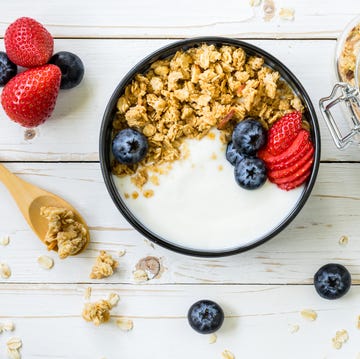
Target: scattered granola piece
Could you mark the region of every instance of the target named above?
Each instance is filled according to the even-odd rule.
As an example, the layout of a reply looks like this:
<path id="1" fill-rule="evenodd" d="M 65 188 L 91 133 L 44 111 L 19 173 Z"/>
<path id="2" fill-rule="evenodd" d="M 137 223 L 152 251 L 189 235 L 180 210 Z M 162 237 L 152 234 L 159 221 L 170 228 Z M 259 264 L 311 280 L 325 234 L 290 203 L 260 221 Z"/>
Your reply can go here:
<path id="1" fill-rule="evenodd" d="M 222 353 L 222 358 L 225 359 L 235 359 L 235 358 L 234 354 L 229 351 L 230 350 L 224 350 Z"/>
<path id="2" fill-rule="evenodd" d="M 281 8 L 279 12 L 279 14 L 280 18 L 284 20 L 288 20 L 290 21 L 294 20 L 295 12 L 295 10 L 291 8 Z"/>
<path id="3" fill-rule="evenodd" d="M 20 350 L 12 349 L 7 348 L 7 354 L 9 359 L 21 359 L 21 355 L 19 351 Z"/>
<path id="4" fill-rule="evenodd" d="M 8 279 L 11 275 L 11 270 L 9 266 L 5 263 L 0 263 L 0 274 L 3 279 Z"/>
<path id="5" fill-rule="evenodd" d="M 92 288 L 91 287 L 87 287 L 85 290 L 84 295 L 84 299 L 86 300 L 90 300 L 91 295 L 92 291 Z"/>
<path id="6" fill-rule="evenodd" d="M 342 345 L 348 341 L 349 337 L 348 333 L 347 331 L 343 329 L 344 330 L 337 331 L 335 336 L 332 340 L 333 347 L 336 349 L 341 349 Z"/>
<path id="7" fill-rule="evenodd" d="M 249 2 L 250 6 L 255 7 L 260 6 L 261 2 L 261 0 L 250 0 Z"/>
<path id="8" fill-rule="evenodd" d="M 298 324 L 295 324 L 291 326 L 290 329 L 290 333 L 293 334 L 299 331 L 300 327 Z"/>
<path id="9" fill-rule="evenodd" d="M 94 302 L 85 304 L 82 314 L 83 319 L 89 322 L 93 322 L 97 326 L 103 323 L 108 321 L 110 318 L 110 311 L 117 303 L 120 297 L 115 293 L 110 293 L 108 300 L 101 300 Z"/>
<path id="10" fill-rule="evenodd" d="M 121 257 L 122 257 L 126 254 L 126 250 L 122 249 L 123 250 L 118 251 L 118 256 Z"/>
<path id="11" fill-rule="evenodd" d="M 133 277 L 136 282 L 144 282 L 149 280 L 148 274 L 143 270 L 141 269 L 137 269 L 139 270 L 135 270 L 133 274 Z"/>
<path id="12" fill-rule="evenodd" d="M 147 189 L 149 190 L 144 190 L 143 194 L 145 198 L 149 198 L 154 196 L 154 191 L 151 189 Z"/>
<path id="13" fill-rule="evenodd" d="M 159 177 L 155 175 L 151 175 L 153 176 L 150 176 L 150 180 L 152 184 L 158 186 L 160 184 L 159 179 Z"/>
<path id="14" fill-rule="evenodd" d="M 7 342 L 7 348 L 13 350 L 17 350 L 21 348 L 22 346 L 22 342 L 20 338 L 16 337 L 11 337 Z"/>
<path id="15" fill-rule="evenodd" d="M 303 318 L 310 321 L 315 321 L 317 318 L 317 313 L 313 310 L 309 309 L 305 309 L 300 312 L 300 313 Z"/>
<path id="16" fill-rule="evenodd" d="M 4 331 L 9 331 L 7 332 L 14 331 L 15 327 L 14 323 L 12 322 L 6 322 L 2 324 L 0 324 L 0 328 Z M 1 333 L 1 329 L 0 331 Z"/>
<path id="17" fill-rule="evenodd" d="M 339 239 L 339 244 L 343 246 L 347 245 L 349 240 L 349 239 L 346 235 L 342 235 Z"/>
<path id="18" fill-rule="evenodd" d="M 217 341 L 217 337 L 216 333 L 212 333 L 209 337 L 209 344 L 213 344 Z"/>
<path id="19" fill-rule="evenodd" d="M 133 199 L 137 199 L 139 195 L 140 194 L 136 191 L 134 191 L 131 196 L 132 196 Z"/>
<path id="20" fill-rule="evenodd" d="M 10 241 L 10 237 L 8 236 L 4 236 L 0 238 L 0 245 L 5 246 L 7 246 L 8 245 Z"/>
<path id="21" fill-rule="evenodd" d="M 119 267 L 118 266 L 118 262 L 112 258 L 113 257 L 105 252 L 107 251 L 100 251 L 100 252 L 99 256 L 98 256 L 90 274 L 90 278 L 93 279 L 99 279 L 111 276 L 114 272 L 115 268 Z"/>
<path id="22" fill-rule="evenodd" d="M 121 330 L 125 331 L 129 331 L 133 329 L 133 322 L 132 320 L 127 318 L 121 317 L 116 320 L 116 324 Z"/>
<path id="23" fill-rule="evenodd" d="M 263 7 L 264 15 L 263 19 L 266 21 L 270 21 L 275 15 L 275 5 L 273 0 L 265 0 L 264 3 Z"/>
<path id="24" fill-rule="evenodd" d="M 51 269 L 54 265 L 54 261 L 51 257 L 44 255 L 40 255 L 42 256 L 38 257 L 37 261 L 40 266 L 45 269 Z"/>
<path id="25" fill-rule="evenodd" d="M 40 215 L 49 221 L 48 228 L 45 238 L 45 242 L 49 250 L 57 249 L 59 257 L 63 259 L 71 255 L 75 255 L 81 251 L 85 247 L 88 242 L 88 232 L 83 224 L 76 220 L 75 215 L 72 211 L 65 208 L 51 207 L 40 207 Z"/>
<path id="26" fill-rule="evenodd" d="M 108 298 L 108 302 L 110 303 L 111 307 L 115 307 L 118 303 L 120 299 L 119 295 L 116 293 L 110 293 L 110 294 Z"/>
<path id="27" fill-rule="evenodd" d="M 222 171 L 223 170 L 223 166 L 221 165 L 219 165 L 218 168 L 219 171 Z"/>

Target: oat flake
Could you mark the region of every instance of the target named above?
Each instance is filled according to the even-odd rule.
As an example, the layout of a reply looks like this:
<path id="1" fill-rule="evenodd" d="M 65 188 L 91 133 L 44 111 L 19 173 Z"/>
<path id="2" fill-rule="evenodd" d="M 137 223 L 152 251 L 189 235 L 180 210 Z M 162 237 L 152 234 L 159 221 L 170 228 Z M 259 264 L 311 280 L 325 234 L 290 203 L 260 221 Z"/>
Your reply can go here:
<path id="1" fill-rule="evenodd" d="M 40 266 L 45 269 L 51 269 L 54 265 L 54 261 L 51 257 L 44 255 L 40 255 L 42 256 L 38 257 L 37 261 Z"/>
<path id="2" fill-rule="evenodd" d="M 317 313 L 313 310 L 309 309 L 305 309 L 301 311 L 300 314 L 303 318 L 308 320 L 311 321 L 315 321 L 317 318 Z"/>
<path id="3" fill-rule="evenodd" d="M 235 359 L 235 358 L 234 354 L 229 351 L 230 350 L 224 350 L 222 353 L 222 358 L 225 359 Z"/>
<path id="4" fill-rule="evenodd" d="M 7 354 L 9 359 L 21 359 L 21 355 L 19 351 L 15 349 L 11 349 L 7 348 Z"/>
<path id="5" fill-rule="evenodd" d="M 133 321 L 131 319 L 123 318 L 119 318 L 116 320 L 116 324 L 119 328 L 120 329 L 124 331 L 129 331 L 133 329 Z"/>
<path id="6" fill-rule="evenodd" d="M 4 246 L 7 246 L 8 245 L 10 241 L 10 237 L 9 236 L 5 236 L 0 239 L 0 244 Z"/>
<path id="7" fill-rule="evenodd" d="M 15 328 L 15 326 L 13 322 L 6 322 L 2 324 L 1 323 L 0 327 L 3 331 L 7 331 L 9 332 L 14 330 Z M 1 333 L 1 329 L 0 331 Z"/>
<path id="8" fill-rule="evenodd" d="M 136 282 L 144 282 L 149 280 L 149 278 L 147 274 L 144 270 L 138 269 L 133 273 L 133 277 Z"/>
<path id="9" fill-rule="evenodd" d="M 209 337 L 209 344 L 214 344 L 217 340 L 217 335 L 214 333 L 212 333 Z"/>
<path id="10" fill-rule="evenodd" d="M 279 12 L 279 14 L 280 18 L 284 20 L 288 20 L 290 21 L 294 20 L 295 12 L 295 10 L 290 8 L 281 8 Z"/>
<path id="11" fill-rule="evenodd" d="M 123 250 L 118 251 L 118 257 L 122 257 L 126 254 L 126 250 L 123 249 Z"/>
<path id="12" fill-rule="evenodd" d="M 92 289 L 91 287 L 87 287 L 85 290 L 84 294 L 84 298 L 85 300 L 89 300 L 91 296 Z"/>
<path id="13" fill-rule="evenodd" d="M 3 279 L 8 279 L 11 275 L 11 270 L 9 266 L 5 263 L 0 263 L 0 274 Z"/>
<path id="14" fill-rule="evenodd" d="M 340 237 L 339 240 L 339 244 L 343 246 L 347 245 L 349 240 L 349 238 L 345 235 L 344 235 Z"/>

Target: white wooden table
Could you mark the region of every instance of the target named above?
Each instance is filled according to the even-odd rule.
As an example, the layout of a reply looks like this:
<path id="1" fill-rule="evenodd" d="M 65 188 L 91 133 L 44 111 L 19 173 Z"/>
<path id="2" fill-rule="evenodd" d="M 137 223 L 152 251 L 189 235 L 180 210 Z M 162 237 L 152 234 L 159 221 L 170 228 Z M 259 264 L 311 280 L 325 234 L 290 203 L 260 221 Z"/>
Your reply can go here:
<path id="1" fill-rule="evenodd" d="M 49 254 L 55 261 L 54 269 L 48 271 L 38 267 L 37 256 L 48 253 L 29 228 L 5 188 L 0 186 L 0 236 L 9 235 L 11 242 L 7 247 L 0 246 L 0 261 L 10 264 L 12 275 L 8 280 L 0 279 L 0 323 L 11 319 L 16 325 L 15 333 L 0 333 L 0 358 L 5 358 L 5 343 L 10 336 L 15 335 L 23 340 L 22 357 L 26 359 L 44 358 L 93 359 L 148 359 L 221 358 L 222 350 L 229 349 L 237 358 L 356 358 L 360 350 L 360 330 L 355 327 L 360 308 L 360 149 L 354 146 L 343 152 L 337 151 L 319 114 L 322 139 L 322 161 L 316 185 L 305 207 L 288 228 L 273 240 L 251 251 L 230 257 L 213 259 L 194 258 L 176 254 L 150 243 L 130 227 L 114 206 L 105 188 L 98 163 L 98 140 L 100 123 L 105 106 L 116 84 L 134 64 L 152 51 L 179 38 L 203 35 L 215 35 L 241 38 L 265 49 L 285 63 L 303 83 L 317 109 L 318 99 L 329 94 L 334 80 L 333 56 L 337 37 L 348 22 L 360 12 L 360 2 L 356 0 L 275 0 L 276 16 L 269 22 L 264 22 L 262 7 L 251 7 L 248 0 L 184 0 L 180 2 L 160 0 L 121 1 L 117 0 L 91 1 L 14 0 L 0 2 L 0 34 L 2 38 L 8 24 L 21 16 L 31 16 L 44 24 L 55 37 L 55 51 L 65 50 L 75 52 L 83 59 L 86 69 L 85 81 L 77 88 L 60 94 L 54 115 L 48 122 L 36 129 L 35 138 L 24 138 L 24 129 L 7 119 L 0 109 L 0 157 L 9 169 L 25 179 L 62 196 L 78 208 L 90 225 L 92 241 L 88 249 L 79 256 L 60 261 L 54 252 Z M 113 317 L 126 316 L 134 320 L 134 329 L 129 332 L 121 332 L 112 321 L 97 328 L 81 318 L 85 287 L 93 288 L 91 300 L 103 298 L 113 290 L 121 296 L 121 303 L 112 311 Z M 347 266 L 353 276 L 353 285 L 348 295 L 337 301 L 325 301 L 316 294 L 312 284 L 312 276 L 320 266 L 329 262 L 338 262 Z M 215 344 L 208 344 L 208 337 L 195 333 L 187 324 L 186 313 L 192 302 L 207 297 L 219 302 L 225 310 L 226 318 Z M 127 250 L 115 275 L 105 280 L 89 280 L 89 273 L 100 248 L 115 255 L 120 250 Z M 132 273 L 137 262 L 148 254 L 159 258 L 165 271 L 161 277 L 142 284 L 135 284 Z M 349 332 L 349 340 L 340 350 L 332 349 L 331 338 L 342 328 Z M 286 21 L 279 18 L 278 13 L 281 7 L 295 8 L 295 21 Z M 307 322 L 298 313 L 307 307 L 319 313 L 316 322 Z M 340 246 L 338 242 L 343 234 L 349 238 L 347 246 Z M 300 331 L 291 334 L 292 325 L 299 325 Z M 5 49 L 1 40 L 0 50 Z"/>

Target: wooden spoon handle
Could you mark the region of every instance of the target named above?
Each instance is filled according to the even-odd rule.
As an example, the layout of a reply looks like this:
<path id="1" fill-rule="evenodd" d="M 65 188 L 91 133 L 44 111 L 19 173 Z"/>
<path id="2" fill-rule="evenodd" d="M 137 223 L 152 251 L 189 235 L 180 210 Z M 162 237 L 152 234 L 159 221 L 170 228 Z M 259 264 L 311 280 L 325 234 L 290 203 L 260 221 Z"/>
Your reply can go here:
<path id="1" fill-rule="evenodd" d="M 27 182 L 21 179 L 17 176 L 9 171 L 7 168 L 0 164 L 0 180 L 6 187 L 16 202 L 20 210 L 22 211 L 24 216 L 27 217 L 28 208 L 32 202 L 34 198 L 38 195 L 41 190 Z"/>

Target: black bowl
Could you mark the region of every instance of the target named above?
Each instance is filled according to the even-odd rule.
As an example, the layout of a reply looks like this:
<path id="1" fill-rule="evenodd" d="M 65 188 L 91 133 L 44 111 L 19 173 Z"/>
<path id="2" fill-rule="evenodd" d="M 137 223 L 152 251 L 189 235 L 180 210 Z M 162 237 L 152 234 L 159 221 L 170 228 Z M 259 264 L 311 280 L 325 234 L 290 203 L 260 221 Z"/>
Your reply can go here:
<path id="1" fill-rule="evenodd" d="M 320 160 L 320 132 L 317 117 L 313 106 L 307 93 L 299 81 L 287 67 L 274 57 L 260 48 L 245 42 L 234 39 L 218 37 L 199 37 L 175 42 L 169 45 L 163 47 L 146 57 L 130 70 L 120 82 L 113 93 L 109 101 L 104 114 L 100 132 L 100 145 L 99 149 L 101 168 L 105 183 L 112 199 L 118 209 L 133 227 L 150 240 L 162 246 L 179 253 L 196 256 L 211 257 L 217 257 L 235 254 L 241 252 L 248 250 L 265 242 L 280 233 L 296 216 L 302 208 L 310 195 L 317 176 Z M 122 95 L 125 88 L 137 73 L 145 73 L 149 68 L 152 63 L 158 60 L 167 58 L 173 55 L 179 50 L 186 50 L 192 47 L 198 46 L 204 43 L 209 44 L 213 44 L 217 46 L 228 45 L 243 48 L 248 55 L 253 55 L 262 57 L 267 65 L 279 72 L 281 76 L 293 90 L 301 100 L 305 108 L 305 115 L 311 126 L 311 134 L 315 149 L 314 160 L 311 175 L 296 206 L 280 224 L 270 232 L 250 243 L 229 250 L 219 251 L 215 251 L 197 250 L 176 245 L 170 242 L 156 234 L 142 224 L 127 207 L 118 192 L 111 174 L 111 161 L 110 157 L 111 145 L 112 122 L 116 112 L 116 105 L 119 97 Z"/>

